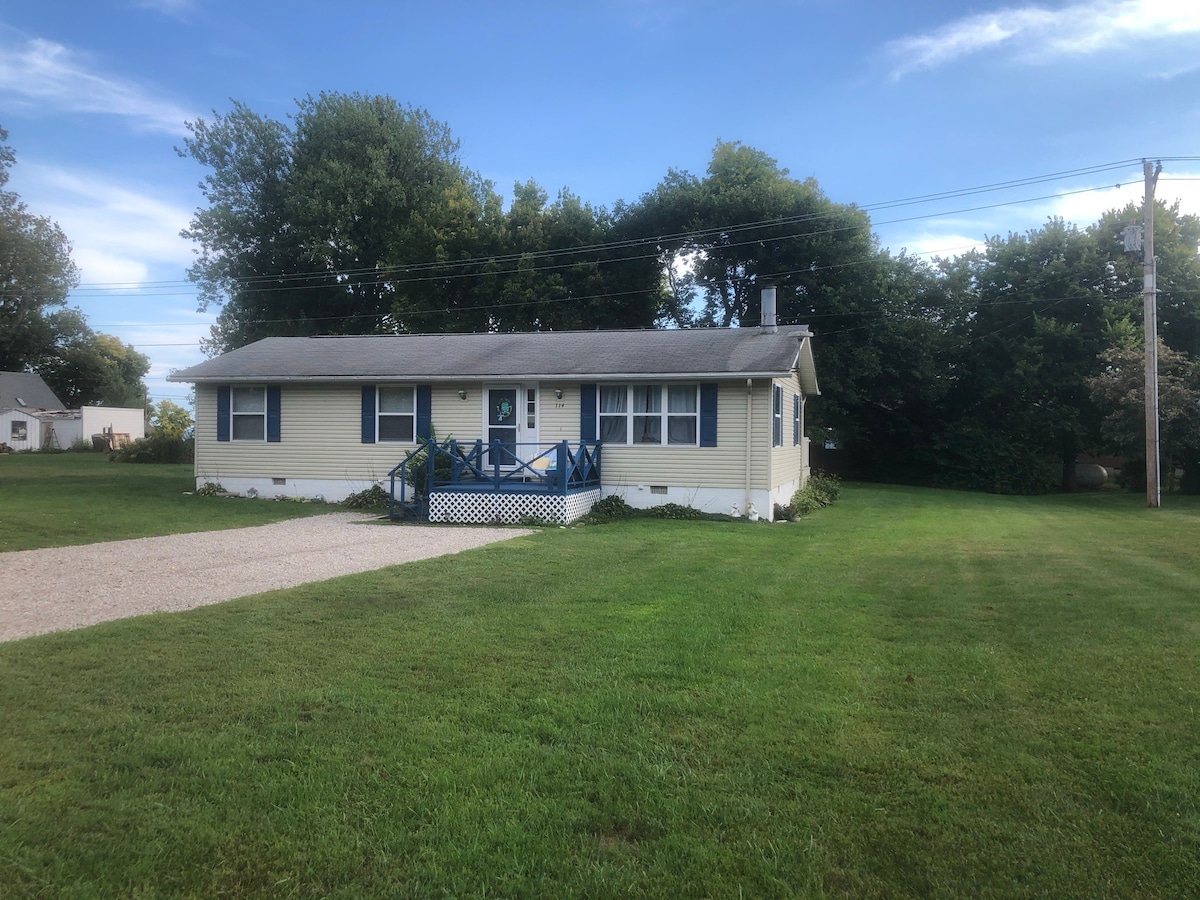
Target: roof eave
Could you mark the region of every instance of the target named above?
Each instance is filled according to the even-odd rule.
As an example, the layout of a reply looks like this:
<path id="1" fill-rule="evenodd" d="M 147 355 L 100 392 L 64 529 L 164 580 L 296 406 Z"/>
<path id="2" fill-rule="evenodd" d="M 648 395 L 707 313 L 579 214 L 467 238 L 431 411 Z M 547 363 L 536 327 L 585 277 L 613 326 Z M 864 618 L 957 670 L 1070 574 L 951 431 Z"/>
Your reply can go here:
<path id="1" fill-rule="evenodd" d="M 178 383 L 211 384 L 319 382 L 324 383 L 370 383 L 381 380 L 418 381 L 433 383 L 449 383 L 469 381 L 527 381 L 538 380 L 589 381 L 687 379 L 717 380 L 721 379 L 785 377 L 795 370 L 795 364 L 778 370 L 710 372 L 606 373 L 502 373 L 442 375 L 385 373 L 371 374 L 301 376 L 289 375 L 215 376 L 184 377 L 181 373 L 169 376 L 166 381 Z"/>

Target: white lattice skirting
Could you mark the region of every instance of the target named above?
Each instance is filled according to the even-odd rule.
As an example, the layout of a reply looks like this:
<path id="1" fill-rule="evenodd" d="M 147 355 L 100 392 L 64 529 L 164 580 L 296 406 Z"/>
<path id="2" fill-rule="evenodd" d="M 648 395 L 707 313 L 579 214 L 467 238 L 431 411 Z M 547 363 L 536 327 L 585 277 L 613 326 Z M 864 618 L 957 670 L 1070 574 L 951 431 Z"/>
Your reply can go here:
<path id="1" fill-rule="evenodd" d="M 539 493 L 447 492 L 431 492 L 429 496 L 429 522 L 465 524 L 488 524 L 493 523 L 514 524 L 527 517 L 536 517 L 543 520 L 565 525 L 585 515 L 600 498 L 601 490 L 596 489 L 564 496 Z"/>

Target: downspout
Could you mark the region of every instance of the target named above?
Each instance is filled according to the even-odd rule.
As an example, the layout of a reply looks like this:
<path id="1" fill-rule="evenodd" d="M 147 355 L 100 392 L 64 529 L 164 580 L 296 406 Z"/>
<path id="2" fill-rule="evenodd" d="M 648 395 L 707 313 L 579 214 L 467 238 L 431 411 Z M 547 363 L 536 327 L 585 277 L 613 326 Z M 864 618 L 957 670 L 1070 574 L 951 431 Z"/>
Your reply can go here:
<path id="1" fill-rule="evenodd" d="M 744 509 L 748 513 L 751 501 L 752 473 L 753 427 L 753 379 L 747 377 L 746 382 L 747 393 L 746 398 L 746 426 L 745 459 Z"/>

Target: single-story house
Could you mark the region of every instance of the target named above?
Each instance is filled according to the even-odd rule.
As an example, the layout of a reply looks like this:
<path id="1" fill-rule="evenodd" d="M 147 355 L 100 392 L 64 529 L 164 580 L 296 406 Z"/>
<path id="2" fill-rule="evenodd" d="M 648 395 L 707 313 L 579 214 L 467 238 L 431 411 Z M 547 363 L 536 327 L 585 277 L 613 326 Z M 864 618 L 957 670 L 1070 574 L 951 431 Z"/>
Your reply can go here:
<path id="1" fill-rule="evenodd" d="M 231 492 L 340 499 L 378 482 L 388 487 L 390 472 L 432 435 L 444 446 L 452 438 L 456 447 L 455 472 L 470 476 L 473 485 L 446 485 L 474 495 L 454 508 L 431 504 L 433 521 L 514 521 L 524 513 L 567 522 L 602 496 L 618 494 L 636 508 L 675 503 L 714 512 L 751 511 L 770 519 L 775 503 L 786 503 L 808 476 L 808 439 L 804 437 L 805 399 L 818 393 L 808 329 L 755 328 L 266 338 L 171 375 L 169 380 L 196 384 L 195 477 L 198 486 L 215 481 Z M 550 494 L 584 492 L 577 502 L 544 508 L 522 495 L 538 492 L 538 463 L 554 469 L 587 458 L 589 476 L 576 484 L 547 478 Z"/>
<path id="2" fill-rule="evenodd" d="M 145 412 L 142 408 L 90 407 L 68 410 L 38 374 L 20 372 L 0 372 L 0 440 L 14 450 L 66 449 L 78 441 L 91 442 L 93 436 L 100 436 L 107 445 L 115 447 L 145 436 Z"/>

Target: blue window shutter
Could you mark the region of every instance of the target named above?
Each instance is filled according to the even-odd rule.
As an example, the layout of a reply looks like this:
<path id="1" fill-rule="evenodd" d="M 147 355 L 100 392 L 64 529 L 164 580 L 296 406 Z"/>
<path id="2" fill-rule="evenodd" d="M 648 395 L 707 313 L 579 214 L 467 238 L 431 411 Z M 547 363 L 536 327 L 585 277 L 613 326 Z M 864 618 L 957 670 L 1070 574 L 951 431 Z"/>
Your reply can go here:
<path id="1" fill-rule="evenodd" d="M 713 383 L 700 384 L 700 447 L 717 447 L 717 406 L 718 386 Z"/>
<path id="2" fill-rule="evenodd" d="M 230 442 L 231 395 L 231 388 L 227 384 L 217 387 L 217 442 Z"/>
<path id="3" fill-rule="evenodd" d="M 266 387 L 267 415 L 267 442 L 280 442 L 281 422 L 281 387 L 277 385 Z"/>
<path id="4" fill-rule="evenodd" d="M 800 424 L 801 420 L 801 398 L 799 394 L 794 394 L 793 413 L 793 445 L 797 446 L 801 444 Z"/>
<path id="5" fill-rule="evenodd" d="M 376 423 L 376 389 L 374 385 L 363 385 L 361 396 L 361 442 L 365 444 L 372 444 L 376 443 L 375 427 Z"/>
<path id="6" fill-rule="evenodd" d="M 585 383 L 580 385 L 581 398 L 580 409 L 580 441 L 595 441 L 597 437 L 597 385 L 593 383 Z"/>
<path id="7" fill-rule="evenodd" d="M 431 437 L 432 425 L 432 415 L 431 410 L 432 390 L 430 385 L 417 385 L 416 390 L 416 402 L 415 435 L 418 440 Z"/>

